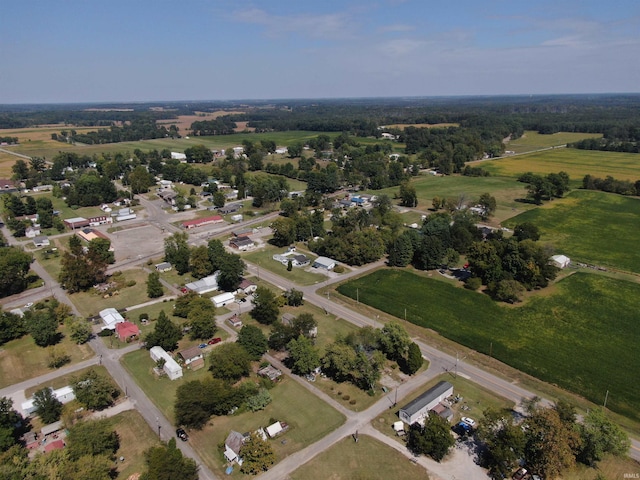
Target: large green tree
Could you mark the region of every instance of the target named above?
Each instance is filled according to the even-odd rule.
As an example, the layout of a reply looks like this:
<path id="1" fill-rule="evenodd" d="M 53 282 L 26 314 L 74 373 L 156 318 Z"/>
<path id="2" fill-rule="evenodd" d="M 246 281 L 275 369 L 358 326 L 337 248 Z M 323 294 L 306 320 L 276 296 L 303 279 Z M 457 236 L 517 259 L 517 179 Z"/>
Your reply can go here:
<path id="1" fill-rule="evenodd" d="M 589 410 L 579 428 L 582 441 L 582 446 L 578 456 L 578 460 L 588 465 L 593 466 L 599 461 L 603 459 L 606 454 L 611 454 L 617 456 L 623 456 L 629 451 L 630 445 L 630 441 L 628 435 L 617 425 L 607 418 L 603 409 L 598 408 L 594 408 Z"/>
<path id="2" fill-rule="evenodd" d="M 424 427 L 417 423 L 412 424 L 407 434 L 407 448 L 415 454 L 424 454 L 429 456 L 438 462 L 442 461 L 451 447 L 455 444 L 455 440 L 450 431 L 450 426 L 447 420 L 437 415 L 429 415 L 425 420 Z"/>
<path id="3" fill-rule="evenodd" d="M 480 424 L 477 431 L 478 438 L 484 446 L 482 458 L 484 466 L 489 468 L 490 472 L 496 476 L 506 476 L 516 469 L 519 461 L 524 454 L 525 436 L 523 429 L 516 422 L 511 410 L 501 410 L 491 408 L 483 412 L 484 419 Z"/>
<path id="4" fill-rule="evenodd" d="M 244 376 L 248 375 L 250 370 L 251 358 L 248 352 L 238 343 L 225 343 L 216 348 L 209 356 L 210 365 L 209 369 L 215 378 L 231 381 L 236 381 Z"/>
<path id="5" fill-rule="evenodd" d="M 164 246 L 164 261 L 171 263 L 179 274 L 182 275 L 189 271 L 189 267 L 190 251 L 188 243 L 188 235 L 184 232 L 178 232 L 165 239 Z"/>
<path id="6" fill-rule="evenodd" d="M 182 332 L 179 326 L 173 323 L 162 310 L 159 315 L 153 331 L 147 334 L 145 338 L 145 344 L 147 349 L 150 349 L 155 346 L 161 346 L 166 351 L 171 351 L 176 349 L 179 341 L 182 337 Z"/>
<path id="7" fill-rule="evenodd" d="M 84 456 L 92 456 L 101 455 L 112 456 L 118 449 L 120 445 L 119 437 L 117 433 L 111 425 L 110 421 L 106 419 L 100 420 L 87 420 L 79 422 L 70 427 L 67 438 L 69 455 L 71 459 L 76 460 Z"/>
<path id="8" fill-rule="evenodd" d="M 91 410 L 101 410 L 111 406 L 120 393 L 118 389 L 109 378 L 103 375 L 99 375 L 94 369 L 91 369 L 81 375 L 72 379 L 71 384 L 77 400 L 85 407 Z"/>
<path id="9" fill-rule="evenodd" d="M 23 419 L 21 415 L 13 408 L 13 402 L 10 398 L 4 397 L 0 397 L 0 452 L 4 452 L 17 443 L 20 431 L 22 429 Z"/>
<path id="10" fill-rule="evenodd" d="M 164 295 L 164 289 L 162 284 L 160 281 L 160 277 L 158 272 L 150 272 L 147 279 L 147 296 L 150 298 L 156 298 L 160 297 Z"/>
<path id="11" fill-rule="evenodd" d="M 59 420 L 62 412 L 62 403 L 54 396 L 52 388 L 46 387 L 35 392 L 33 396 L 33 403 L 36 409 L 35 412 L 45 424 L 49 424 Z"/>
<path id="12" fill-rule="evenodd" d="M 240 450 L 240 457 L 244 460 L 241 468 L 241 472 L 247 474 L 255 475 L 268 470 L 270 466 L 275 463 L 275 454 L 269 442 L 253 431 L 243 444 Z"/>
<path id="13" fill-rule="evenodd" d="M 271 325 L 277 320 L 279 312 L 278 302 L 274 293 L 269 289 L 267 287 L 259 286 L 254 294 L 253 301 L 254 307 L 249 314 L 258 322 L 267 325 Z"/>
<path id="14" fill-rule="evenodd" d="M 30 311 L 25 314 L 25 319 L 28 330 L 37 346 L 44 347 L 56 344 L 60 341 L 60 334 L 58 331 L 58 322 L 55 316 L 49 311 L 45 309 L 40 310 Z"/>
<path id="15" fill-rule="evenodd" d="M 175 438 L 172 438 L 168 443 L 152 447 L 146 451 L 144 455 L 147 471 L 140 476 L 140 480 L 198 480 L 198 467 L 193 459 L 184 457 L 181 451 L 177 448 Z"/>
<path id="16" fill-rule="evenodd" d="M 0 247 L 0 271 L 3 275 L 0 275 L 0 297 L 11 295 L 23 291 L 26 287 L 27 277 L 32 259 L 31 255 L 27 254 L 21 249 L 17 247 Z"/>
<path id="17" fill-rule="evenodd" d="M 245 325 L 239 330 L 237 342 L 244 347 L 251 357 L 252 360 L 259 360 L 267 350 L 268 346 L 268 341 L 261 329 L 254 325 Z"/>
<path id="18" fill-rule="evenodd" d="M 291 340 L 288 344 L 287 347 L 292 364 L 292 371 L 297 374 L 302 375 L 309 374 L 316 368 L 320 366 L 320 357 L 317 349 L 314 345 L 312 340 L 302 335 L 295 339 Z"/>
<path id="19" fill-rule="evenodd" d="M 203 340 L 211 338 L 217 330 L 215 319 L 215 305 L 207 298 L 199 297 L 193 299 L 190 305 L 190 309 L 187 316 L 189 328 L 189 335 L 192 340 L 199 339 Z"/>

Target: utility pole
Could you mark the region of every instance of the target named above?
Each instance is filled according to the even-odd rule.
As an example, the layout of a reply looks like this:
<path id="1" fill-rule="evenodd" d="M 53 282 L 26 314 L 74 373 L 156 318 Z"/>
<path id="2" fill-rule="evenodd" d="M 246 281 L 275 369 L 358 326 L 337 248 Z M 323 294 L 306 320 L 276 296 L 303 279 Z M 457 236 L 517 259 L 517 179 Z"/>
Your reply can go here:
<path id="1" fill-rule="evenodd" d="M 607 400 L 608 400 L 609 390 L 607 390 L 606 393 L 604 402 L 603 407 L 604 408 L 606 408 Z"/>

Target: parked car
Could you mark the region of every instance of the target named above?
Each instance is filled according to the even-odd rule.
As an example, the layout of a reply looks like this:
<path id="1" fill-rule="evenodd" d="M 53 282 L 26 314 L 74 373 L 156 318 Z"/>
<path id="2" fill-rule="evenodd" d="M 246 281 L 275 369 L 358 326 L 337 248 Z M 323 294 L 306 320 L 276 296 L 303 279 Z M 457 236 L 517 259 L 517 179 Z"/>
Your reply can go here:
<path id="1" fill-rule="evenodd" d="M 202 349 L 207 347 L 207 344 L 206 343 L 202 343 L 197 346 Z"/>
<path id="2" fill-rule="evenodd" d="M 33 302 L 31 302 L 27 303 L 24 307 L 25 308 L 30 308 L 34 305 Z"/>
<path id="3" fill-rule="evenodd" d="M 461 420 L 463 422 L 471 427 L 475 427 L 476 422 L 472 418 L 466 417 L 462 417 Z"/>
<path id="4" fill-rule="evenodd" d="M 212 339 L 207 342 L 210 345 L 214 345 L 221 342 L 222 340 L 221 338 L 217 337 Z"/>
<path id="5" fill-rule="evenodd" d="M 176 431 L 176 436 L 183 441 L 187 441 L 189 437 L 188 436 L 186 432 L 183 428 L 178 428 Z"/>

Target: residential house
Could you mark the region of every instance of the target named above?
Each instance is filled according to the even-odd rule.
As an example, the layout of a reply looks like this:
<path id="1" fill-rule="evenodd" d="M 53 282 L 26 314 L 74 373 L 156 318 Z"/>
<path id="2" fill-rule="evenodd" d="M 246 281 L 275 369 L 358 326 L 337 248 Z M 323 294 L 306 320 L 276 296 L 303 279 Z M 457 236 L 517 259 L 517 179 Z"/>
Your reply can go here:
<path id="1" fill-rule="evenodd" d="M 285 313 L 281 316 L 281 320 L 284 325 L 288 326 L 292 326 L 294 321 L 296 318 L 296 316 L 290 313 Z M 318 330 L 316 325 L 315 327 L 311 328 L 308 332 L 303 332 L 306 336 L 313 337 L 317 337 Z"/>
<path id="2" fill-rule="evenodd" d="M 115 328 L 117 338 L 121 341 L 127 342 L 140 337 L 140 330 L 138 326 L 133 323 L 128 321 L 116 323 Z"/>
<path id="3" fill-rule="evenodd" d="M 225 446 L 224 455 L 228 462 L 235 462 L 242 466 L 242 460 L 240 457 L 240 451 L 245 441 L 245 435 L 236 431 L 232 430 L 229 434 L 225 440 Z"/>
<path id="4" fill-rule="evenodd" d="M 164 190 L 162 191 L 158 191 L 157 194 L 164 202 L 172 206 L 174 206 L 176 202 L 175 201 L 177 194 L 175 191 L 169 190 Z"/>
<path id="5" fill-rule="evenodd" d="M 172 381 L 183 376 L 182 368 L 180 366 L 161 346 L 155 346 L 150 349 L 150 355 L 153 361 L 157 361 L 162 358 L 165 362 L 162 368 L 167 375 Z"/>
<path id="6" fill-rule="evenodd" d="M 243 278 L 237 289 L 236 293 L 243 293 L 248 295 L 249 294 L 254 293 L 257 289 L 257 285 L 253 282 L 249 280 Z"/>
<path id="7" fill-rule="evenodd" d="M 218 208 L 218 212 L 223 215 L 234 213 L 240 210 L 243 206 L 241 203 L 231 203 Z"/>
<path id="8" fill-rule="evenodd" d="M 247 236 L 239 237 L 232 238 L 229 242 L 229 246 L 236 249 L 240 251 L 245 251 L 251 249 L 255 247 L 255 242 Z"/>
<path id="9" fill-rule="evenodd" d="M 160 263 L 155 265 L 155 267 L 156 271 L 161 272 L 166 272 L 172 270 L 172 265 L 168 262 L 162 262 Z"/>
<path id="10" fill-rule="evenodd" d="M 34 246 L 39 248 L 40 247 L 50 246 L 50 240 L 45 236 L 36 236 L 33 240 Z"/>
<path id="11" fill-rule="evenodd" d="M 41 232 L 40 227 L 32 226 L 30 226 L 25 229 L 25 237 L 34 239 L 41 234 Z"/>
<path id="12" fill-rule="evenodd" d="M 399 416 L 401 420 L 410 425 L 417 422 L 422 424 L 430 411 L 445 399 L 453 394 L 453 386 L 448 382 L 442 381 L 437 384 L 407 404 L 399 410 Z"/>
<path id="13" fill-rule="evenodd" d="M 180 351 L 178 354 L 183 360 L 186 366 L 194 370 L 201 368 L 204 366 L 203 350 L 196 346 L 191 347 Z"/>
<path id="14" fill-rule="evenodd" d="M 240 318 L 237 314 L 234 314 L 234 315 L 227 319 L 227 323 L 234 328 L 240 328 L 244 325 L 243 324 Z"/>
<path id="15" fill-rule="evenodd" d="M 62 403 L 62 404 L 66 404 L 76 399 L 72 386 L 65 386 L 58 389 L 52 389 L 52 396 Z M 21 403 L 21 409 L 24 415 L 29 415 L 33 413 L 37 410 L 37 408 L 34 403 L 34 398 L 32 397 Z"/>

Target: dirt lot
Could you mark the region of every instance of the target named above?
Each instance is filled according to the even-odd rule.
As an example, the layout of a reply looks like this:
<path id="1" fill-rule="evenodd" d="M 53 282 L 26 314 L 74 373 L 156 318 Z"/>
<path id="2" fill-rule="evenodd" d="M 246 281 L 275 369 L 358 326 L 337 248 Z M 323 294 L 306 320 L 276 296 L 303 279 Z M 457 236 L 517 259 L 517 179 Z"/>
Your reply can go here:
<path id="1" fill-rule="evenodd" d="M 161 229 L 152 224 L 137 224 L 130 227 L 122 225 L 123 229 L 110 234 L 108 234 L 112 242 L 115 252 L 116 261 L 133 260 L 157 252 L 162 252 L 164 248 L 164 239 L 171 234 L 165 231 L 164 234 Z"/>
<path id="2" fill-rule="evenodd" d="M 223 115 L 245 113 L 240 111 L 217 111 L 212 113 L 206 112 L 199 112 L 195 115 L 180 115 L 177 119 L 161 120 L 156 123 L 159 125 L 176 125 L 179 129 L 180 135 L 186 135 L 189 133 L 191 124 L 196 121 L 203 121 L 212 120 Z"/>

